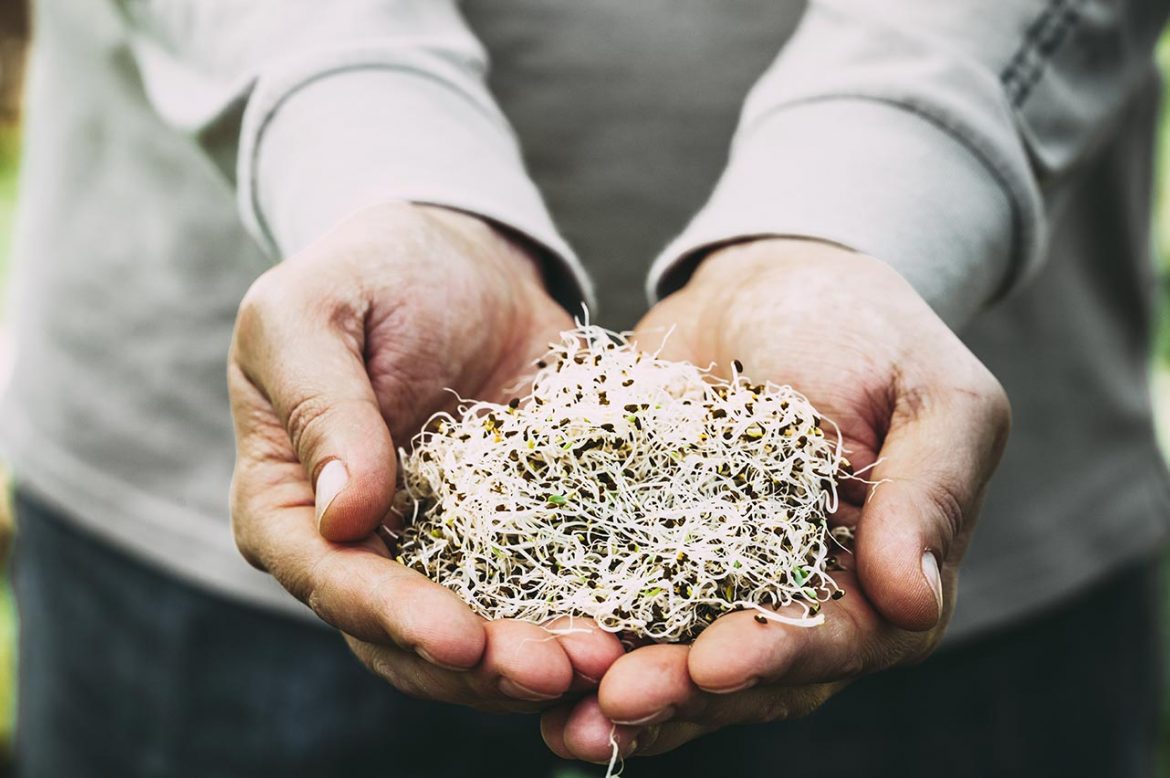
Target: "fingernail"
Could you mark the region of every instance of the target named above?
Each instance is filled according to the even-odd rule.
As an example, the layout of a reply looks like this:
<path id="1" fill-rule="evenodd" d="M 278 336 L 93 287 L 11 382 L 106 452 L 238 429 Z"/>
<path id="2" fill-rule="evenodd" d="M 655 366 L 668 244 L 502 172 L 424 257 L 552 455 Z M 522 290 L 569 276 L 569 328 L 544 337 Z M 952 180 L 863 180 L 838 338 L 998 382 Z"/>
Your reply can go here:
<path id="1" fill-rule="evenodd" d="M 669 706 L 652 714 L 635 720 L 627 721 L 620 721 L 614 720 L 612 723 L 623 726 L 649 726 L 665 722 L 674 716 L 675 710 L 674 706 Z"/>
<path id="2" fill-rule="evenodd" d="M 347 483 L 348 477 L 346 467 L 342 461 L 334 459 L 328 462 L 321 471 L 317 480 L 315 494 L 315 500 L 316 518 L 319 526 L 323 516 L 330 505 Z"/>
<path id="3" fill-rule="evenodd" d="M 921 561 L 923 574 L 934 594 L 938 610 L 938 615 L 941 619 L 943 608 L 943 596 L 941 579 L 938 561 L 933 552 L 928 550 L 923 553 Z"/>
<path id="4" fill-rule="evenodd" d="M 499 688 L 502 693 L 512 698 L 530 701 L 546 701 L 556 699 L 562 695 L 558 693 L 550 694 L 535 691 L 530 689 L 507 678 L 502 678 L 499 683 Z"/>

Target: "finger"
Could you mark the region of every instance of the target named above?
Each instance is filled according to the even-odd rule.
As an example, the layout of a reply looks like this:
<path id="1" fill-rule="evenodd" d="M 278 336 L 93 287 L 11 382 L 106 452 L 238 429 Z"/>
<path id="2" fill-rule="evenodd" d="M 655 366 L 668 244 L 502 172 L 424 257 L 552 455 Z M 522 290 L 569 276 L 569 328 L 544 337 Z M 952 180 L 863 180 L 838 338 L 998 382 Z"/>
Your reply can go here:
<path id="1" fill-rule="evenodd" d="M 638 754 L 661 753 L 705 733 L 736 724 L 763 722 L 806 715 L 820 705 L 839 688 L 840 684 L 815 684 L 795 686 L 766 686 L 722 694 L 706 693 L 689 680 L 686 647 L 659 645 L 635 650 L 614 664 L 603 680 L 597 696 L 602 716 L 634 730 Z M 578 740 L 596 745 L 598 725 L 586 717 L 571 716 L 567 722 L 563 738 L 569 749 L 575 752 Z"/>
<path id="2" fill-rule="evenodd" d="M 557 638 L 536 625 L 515 620 L 499 620 L 485 623 L 487 643 L 479 673 L 498 676 L 498 690 L 510 698 L 529 701 L 550 701 L 558 698 L 568 691 L 573 679 L 573 671 L 569 659 Z"/>
<path id="3" fill-rule="evenodd" d="M 288 435 L 298 459 L 315 488 L 315 511 L 322 535 L 336 541 L 359 539 L 371 533 L 390 508 L 395 478 L 394 450 L 387 424 L 383 418 L 364 363 L 366 305 L 355 291 L 323 279 L 322 262 L 290 262 L 264 274 L 250 289 L 240 307 L 233 342 L 229 382 L 234 393 L 249 392 L 248 383 L 273 407 Z"/>
<path id="4" fill-rule="evenodd" d="M 438 667 L 412 653 L 390 646 L 371 643 L 346 635 L 346 640 L 352 652 L 370 671 L 404 694 L 416 698 L 471 707 L 481 711 L 497 713 L 537 713 L 545 706 L 535 702 L 518 700 L 504 695 L 497 687 L 499 676 L 473 672 L 460 672 Z"/>
<path id="5" fill-rule="evenodd" d="M 699 691 L 690 678 L 687 661 L 689 647 L 682 645 L 650 645 L 638 649 L 616 660 L 603 678 L 597 694 L 602 708 L 609 720 L 632 726 L 644 726 L 671 719 L 681 706 L 694 699 L 694 694 Z"/>
<path id="6" fill-rule="evenodd" d="M 637 747 L 634 756 L 653 756 L 669 752 L 710 732 L 710 728 L 703 725 L 684 721 L 672 721 L 661 725 L 657 725 L 643 728 L 636 735 Z"/>
<path id="7" fill-rule="evenodd" d="M 999 386 L 987 374 L 983 381 L 995 386 L 982 390 L 900 389 L 889 429 L 880 453 L 881 460 L 871 476 L 878 482 L 864 508 L 857 528 L 855 552 L 860 583 L 877 610 L 892 623 L 905 629 L 921 631 L 935 627 L 944 618 L 945 590 L 953 593 L 953 569 L 964 552 L 984 488 L 1006 443 L 1010 413 Z"/>
<path id="8" fill-rule="evenodd" d="M 394 643 L 444 667 L 465 668 L 475 667 L 483 653 L 487 638 L 481 621 L 456 595 L 389 558 L 384 545 L 374 536 L 357 545 L 336 544 L 322 537 L 316 530 L 312 503 L 304 479 L 295 477 L 296 465 L 288 463 L 291 451 L 282 459 L 280 455 L 258 460 L 250 452 L 238 459 L 232 492 L 233 529 L 239 549 L 249 561 L 273 575 L 281 585 L 316 612 L 325 621 L 348 633 L 376 643 Z"/>
<path id="9" fill-rule="evenodd" d="M 685 721 L 672 721 L 664 724 L 645 728 L 637 734 L 637 749 L 633 756 L 654 756 L 667 753 L 712 732 L 717 728 L 704 724 Z"/>
<path id="10" fill-rule="evenodd" d="M 636 750 L 637 728 L 614 724 L 603 712 L 595 695 L 589 695 L 575 704 L 564 721 L 563 729 L 559 735 L 560 742 L 572 758 L 595 763 L 608 763 L 613 757 L 613 750 L 616 743 L 619 756 L 624 758 Z"/>
<path id="11" fill-rule="evenodd" d="M 696 687 L 720 694 L 776 683 L 791 686 L 845 680 L 887 668 L 910 656 L 916 656 L 925 650 L 929 640 L 926 634 L 906 632 L 890 625 L 873 610 L 848 574 L 838 574 L 838 580 L 849 592 L 842 600 L 826 602 L 823 607 L 824 623 L 814 627 L 802 627 L 772 622 L 758 623 L 754 613 L 745 611 L 728 614 L 717 620 L 697 638 L 688 656 L 688 672 Z"/>
<path id="12" fill-rule="evenodd" d="M 615 634 L 602 630 L 593 620 L 579 617 L 562 617 L 546 625 L 546 630 L 551 634 L 556 634 L 560 643 L 572 666 L 574 675 L 573 691 L 582 691 L 596 687 L 605 673 L 613 663 L 626 652 Z"/>
<path id="13" fill-rule="evenodd" d="M 550 750 L 560 758 L 570 760 L 578 758 L 567 747 L 564 742 L 564 730 L 575 703 L 560 705 L 544 712 L 540 720 L 540 730 L 542 738 Z"/>

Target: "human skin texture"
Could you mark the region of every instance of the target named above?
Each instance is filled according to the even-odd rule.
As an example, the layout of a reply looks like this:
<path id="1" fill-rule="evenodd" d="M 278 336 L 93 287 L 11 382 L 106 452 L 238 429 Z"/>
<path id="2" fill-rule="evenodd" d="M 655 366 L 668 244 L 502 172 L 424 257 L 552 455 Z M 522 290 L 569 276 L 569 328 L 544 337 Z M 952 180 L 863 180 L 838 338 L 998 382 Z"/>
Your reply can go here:
<path id="1" fill-rule="evenodd" d="M 557 333 L 573 326 L 569 317 L 545 292 L 538 266 L 525 248 L 477 218 L 444 209 L 403 204 L 382 204 L 357 212 L 312 245 L 259 277 L 240 305 L 227 374 L 238 446 L 231 499 L 234 534 L 242 554 L 343 633 L 356 656 L 373 672 L 409 695 L 496 711 L 536 710 L 568 693 L 589 690 L 623 650 L 615 637 L 596 629 L 553 638 L 539 626 L 513 621 L 484 621 L 452 593 L 393 560 L 376 530 L 388 521 L 395 482 L 395 446 L 405 444 L 434 412 L 454 406 L 453 389 L 462 396 L 505 401 Z"/>
<path id="2" fill-rule="evenodd" d="M 922 660 L 938 645 L 954 606 L 959 566 L 972 532 L 987 483 L 1002 453 L 1010 427 L 1009 402 L 997 381 L 895 271 L 876 259 L 813 240 L 767 239 L 733 245 L 706 258 L 686 287 L 657 304 L 637 327 L 640 344 L 653 350 L 665 341 L 663 357 L 724 367 L 739 358 L 752 380 L 791 384 L 839 427 L 851 461 L 875 486 L 844 482 L 841 507 L 831 521 L 855 527 L 855 553 L 838 555 L 846 569 L 834 575 L 848 595 L 824 605 L 825 624 L 812 628 L 757 623 L 750 611 L 721 617 L 691 645 L 651 645 L 619 657 L 602 677 L 598 691 L 544 713 L 541 730 L 550 749 L 564 757 L 604 763 L 611 755 L 611 731 L 624 756 L 660 754 L 725 726 L 798 717 L 809 713 L 857 677 Z"/>

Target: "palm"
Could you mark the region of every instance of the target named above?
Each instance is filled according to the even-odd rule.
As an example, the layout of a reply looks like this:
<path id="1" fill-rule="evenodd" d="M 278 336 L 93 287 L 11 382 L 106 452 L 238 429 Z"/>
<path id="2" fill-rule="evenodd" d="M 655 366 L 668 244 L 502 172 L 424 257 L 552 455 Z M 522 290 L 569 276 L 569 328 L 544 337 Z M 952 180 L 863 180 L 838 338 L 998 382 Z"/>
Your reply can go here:
<path id="1" fill-rule="evenodd" d="M 352 649 L 369 668 L 408 694 L 491 709 L 528 708 L 566 693 L 574 682 L 574 671 L 595 679 L 621 650 L 615 639 L 601 634 L 551 641 L 538 626 L 506 621 L 484 622 L 452 593 L 390 559 L 386 546 L 371 534 L 388 516 L 394 488 L 394 445 L 406 445 L 430 415 L 457 402 L 455 396 L 497 399 L 524 380 L 533 360 L 570 320 L 544 292 L 535 263 L 491 228 L 468 216 L 392 204 L 360 212 L 299 256 L 286 261 L 259 281 L 240 310 L 229 376 L 239 453 L 233 490 L 233 521 L 241 552 L 344 633 Z M 324 474 L 340 466 L 341 478 L 330 483 Z"/>
<path id="2" fill-rule="evenodd" d="M 870 498 L 860 480 L 843 482 L 841 507 L 830 520 L 857 528 L 856 555 L 839 555 L 846 569 L 834 575 L 848 595 L 824 606 L 825 624 L 813 629 L 756 623 L 749 612 L 731 613 L 716 621 L 692 646 L 648 646 L 619 659 L 604 678 L 596 698 L 546 716 L 545 739 L 561 754 L 598 759 L 608 754 L 607 721 L 627 722 L 616 735 L 623 745 L 637 738 L 639 753 L 658 753 L 728 724 L 802 715 L 818 706 L 852 677 L 922 657 L 937 643 L 953 605 L 954 577 L 985 484 L 1006 434 L 1006 407 L 996 383 L 901 279 L 875 260 L 819 244 L 776 240 L 725 250 L 707 260 L 686 288 L 655 306 L 636 329 L 641 347 L 662 350 L 662 356 L 726 370 L 733 360 L 742 361 L 746 376 L 793 386 L 838 426 L 853 466 L 885 481 Z M 943 561 L 941 603 L 924 574 L 927 555 Z"/>

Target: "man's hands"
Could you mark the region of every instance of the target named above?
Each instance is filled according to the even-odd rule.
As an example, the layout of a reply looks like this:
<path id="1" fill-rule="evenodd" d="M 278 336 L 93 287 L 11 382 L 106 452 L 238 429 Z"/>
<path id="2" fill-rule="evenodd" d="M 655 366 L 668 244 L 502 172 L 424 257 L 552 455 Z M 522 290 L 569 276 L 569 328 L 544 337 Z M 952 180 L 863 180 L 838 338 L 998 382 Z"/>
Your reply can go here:
<path id="1" fill-rule="evenodd" d="M 395 482 L 395 444 L 405 445 L 431 414 L 454 404 L 448 387 L 465 397 L 502 400 L 527 377 L 532 363 L 572 321 L 545 293 L 536 263 L 521 248 L 479 219 L 443 209 L 388 203 L 355 214 L 303 252 L 270 270 L 255 283 L 240 307 L 227 374 L 237 437 L 237 459 L 232 492 L 233 527 L 241 553 L 346 635 L 352 649 L 370 669 L 407 694 L 492 709 L 517 710 L 593 684 L 622 650 L 614 637 L 598 631 L 553 638 L 537 626 L 511 621 L 485 622 L 447 590 L 391 560 L 383 542 L 371 534 L 388 518 Z"/>
<path id="2" fill-rule="evenodd" d="M 430 414 L 453 403 L 448 387 L 467 397 L 503 400 L 525 379 L 533 361 L 571 320 L 545 293 L 536 265 L 522 249 L 476 218 L 434 208 L 386 204 L 356 214 L 313 246 L 261 277 L 241 305 L 228 373 L 239 450 L 232 499 L 236 539 L 243 553 L 345 634 L 354 652 L 375 672 L 408 694 L 496 710 L 530 710 L 573 691 L 587 696 L 546 713 L 541 728 L 552 750 L 565 757 L 605 761 L 612 721 L 623 753 L 661 753 L 722 726 L 801 715 L 812 710 L 856 676 L 924 658 L 937 643 L 953 608 L 957 571 L 985 488 L 1007 437 L 1010 411 L 997 383 L 896 272 L 876 260 L 812 241 L 766 240 L 727 248 L 707 259 L 686 288 L 654 307 L 637 329 L 642 346 L 654 349 L 672 326 L 663 356 L 723 367 L 739 358 L 752 378 L 792 384 L 839 426 L 854 465 L 880 484 L 868 498 L 860 484 L 846 484 L 836 522 L 856 526 L 856 553 L 837 577 L 849 595 L 824 606 L 825 625 L 810 629 L 758 623 L 746 612 L 718 619 L 692 646 L 648 646 L 624 655 L 615 638 L 599 630 L 553 637 L 538 627 L 513 621 L 484 622 L 450 592 L 396 563 L 372 532 L 387 519 L 394 487 L 394 441 L 405 444 Z"/>
<path id="3" fill-rule="evenodd" d="M 640 648 L 618 659 L 605 675 L 597 694 L 546 713 L 541 726 L 547 744 L 562 757 L 604 762 L 610 754 L 610 722 L 620 722 L 615 735 L 625 755 L 661 753 L 723 726 L 800 716 L 813 710 L 854 677 L 925 658 L 939 641 L 954 605 L 958 566 L 968 542 L 985 488 L 1006 442 L 1010 414 L 1006 397 L 997 382 L 898 274 L 877 260 L 818 242 L 775 239 L 731 246 L 708 258 L 685 288 L 657 305 L 637 327 L 642 347 L 654 349 L 673 326 L 662 356 L 723 367 L 739 358 L 751 378 L 791 384 L 840 427 L 852 463 L 859 469 L 878 463 L 865 477 L 880 482 L 869 497 L 859 483 L 845 484 L 836 522 L 856 527 L 855 555 L 839 555 L 849 569 L 835 575 L 848 596 L 824 605 L 825 624 L 812 629 L 756 623 L 749 612 L 733 613 L 718 620 L 690 646 L 666 645 Z"/>

